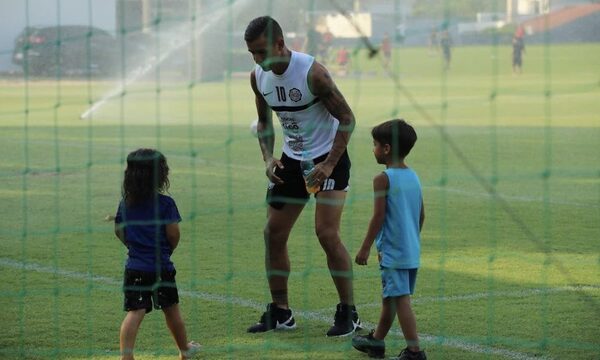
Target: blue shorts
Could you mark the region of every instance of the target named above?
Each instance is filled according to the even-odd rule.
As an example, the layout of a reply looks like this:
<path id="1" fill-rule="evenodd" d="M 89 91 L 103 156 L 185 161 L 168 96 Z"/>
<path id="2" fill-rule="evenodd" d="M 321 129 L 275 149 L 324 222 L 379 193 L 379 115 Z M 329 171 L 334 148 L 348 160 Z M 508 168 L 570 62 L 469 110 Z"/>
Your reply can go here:
<path id="1" fill-rule="evenodd" d="M 416 282 L 417 272 L 418 269 L 393 269 L 382 267 L 380 267 L 381 273 L 383 293 L 383 298 L 404 296 L 405 295 L 412 295 L 414 292 Z"/>

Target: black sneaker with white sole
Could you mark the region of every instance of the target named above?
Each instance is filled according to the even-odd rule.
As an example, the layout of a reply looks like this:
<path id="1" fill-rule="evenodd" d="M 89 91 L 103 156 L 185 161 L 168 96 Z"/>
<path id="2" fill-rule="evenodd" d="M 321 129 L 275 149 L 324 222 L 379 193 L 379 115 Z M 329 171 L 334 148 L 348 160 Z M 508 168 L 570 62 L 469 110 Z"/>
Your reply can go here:
<path id="1" fill-rule="evenodd" d="M 296 328 L 296 324 L 290 309 L 285 309 L 279 308 L 274 302 L 267 305 L 266 312 L 263 313 L 259 322 L 249 327 L 247 331 L 251 333 L 259 333 L 274 330 L 291 330 Z"/>
<path id="2" fill-rule="evenodd" d="M 358 314 L 354 305 L 349 305 L 339 303 L 336 308 L 336 312 L 334 316 L 334 323 L 327 333 L 327 337 L 341 337 L 350 335 L 355 332 L 362 329 L 360 320 Z"/>

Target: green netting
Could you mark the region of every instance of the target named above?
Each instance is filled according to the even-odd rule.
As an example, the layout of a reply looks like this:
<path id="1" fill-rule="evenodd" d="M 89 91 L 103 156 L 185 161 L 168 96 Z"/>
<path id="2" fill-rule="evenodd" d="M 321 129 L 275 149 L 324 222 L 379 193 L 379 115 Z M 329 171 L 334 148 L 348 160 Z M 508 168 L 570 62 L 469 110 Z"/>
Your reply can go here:
<path id="1" fill-rule="evenodd" d="M 600 102 L 598 6 L 587 2 L 535 2 L 547 16 L 519 15 L 527 2 L 421 1 L 113 0 L 26 0 L 0 3 L 3 19 L 0 52 L 0 180 L 0 304 L 3 308 L 0 359 L 95 359 L 119 357 L 119 327 L 124 316 L 122 286 L 126 250 L 114 236 L 111 218 L 116 212 L 128 152 L 141 147 L 157 148 L 166 155 L 170 168 L 171 193 L 182 215 L 180 247 L 173 253 L 182 310 L 189 338 L 203 344 L 202 359 L 358 359 L 366 357 L 352 348 L 350 338 L 332 339 L 324 336 L 332 321 L 338 297 L 314 230 L 315 199 L 308 203 L 289 237 L 290 262 L 289 297 L 299 329 L 251 336 L 245 329 L 258 320 L 270 298 L 264 267 L 265 190 L 267 183 L 258 143 L 248 128 L 257 115 L 248 76 L 254 65 L 243 40 L 245 27 L 253 17 L 270 14 L 282 24 L 288 46 L 302 50 L 310 25 L 323 32 L 328 21 L 358 32 L 354 37 L 337 37 L 316 59 L 325 64 L 356 115 L 357 124 L 348 148 L 353 166 L 340 235 L 353 259 L 360 246 L 372 213 L 372 178 L 384 169 L 373 158 L 370 128 L 396 116 L 414 125 L 420 138 L 406 161 L 421 177 L 426 212 L 420 269 L 413 303 L 422 345 L 432 359 L 592 359 L 600 357 L 600 241 Z M 381 281 L 375 255 L 366 267 L 354 266 L 354 298 L 366 330 L 377 326 L 381 303 Z M 139 359 L 174 358 L 178 353 L 158 310 L 147 315 L 138 334 L 135 353 Z M 526 31 L 523 73 L 513 73 L 511 37 L 520 22 Z M 386 339 L 387 355 L 395 355 L 406 346 L 397 322 Z M 447 29 L 452 38 L 449 68 L 436 39 L 430 46 L 432 28 L 440 34 Z M 478 13 L 490 13 L 490 28 L 466 31 Z M 386 32 L 394 48 L 389 63 L 379 49 Z M 337 63 L 338 50 L 349 50 L 349 65 Z M 357 20 L 356 13 L 370 15 L 370 27 Z M 280 154 L 281 131 L 277 123 L 275 153 Z M 514 7 L 512 20 L 505 17 L 507 4 Z"/>

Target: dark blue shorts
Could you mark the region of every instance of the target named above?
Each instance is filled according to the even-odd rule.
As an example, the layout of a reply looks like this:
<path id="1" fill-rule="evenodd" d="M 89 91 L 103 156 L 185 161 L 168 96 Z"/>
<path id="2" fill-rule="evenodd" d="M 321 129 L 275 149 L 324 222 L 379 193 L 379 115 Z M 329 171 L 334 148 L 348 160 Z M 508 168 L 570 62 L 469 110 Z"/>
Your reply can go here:
<path id="1" fill-rule="evenodd" d="M 158 309 L 166 308 L 179 303 L 178 291 L 176 285 L 175 279 L 176 271 L 164 271 L 157 277 L 157 273 L 126 269 L 124 275 L 124 282 L 123 286 L 124 296 L 124 310 L 129 311 L 142 309 L 146 309 L 147 313 L 151 312 L 153 308 Z"/>

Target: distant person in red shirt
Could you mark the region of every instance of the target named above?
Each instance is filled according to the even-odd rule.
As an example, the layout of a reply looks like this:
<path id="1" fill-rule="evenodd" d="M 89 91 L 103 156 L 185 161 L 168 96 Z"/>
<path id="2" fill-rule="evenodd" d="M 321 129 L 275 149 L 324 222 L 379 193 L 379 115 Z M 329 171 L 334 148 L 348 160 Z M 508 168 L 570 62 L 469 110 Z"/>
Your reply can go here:
<path id="1" fill-rule="evenodd" d="M 336 58 L 336 62 L 339 67 L 339 74 L 343 76 L 347 75 L 347 68 L 349 61 L 349 54 L 348 50 L 344 47 L 342 47 L 338 50 Z"/>
<path id="2" fill-rule="evenodd" d="M 521 25 L 519 25 L 515 31 L 514 37 L 515 36 L 516 38 L 520 38 L 522 39 L 525 35 L 525 31 L 523 26 Z"/>
<path id="3" fill-rule="evenodd" d="M 390 38 L 388 33 L 386 32 L 384 35 L 381 46 L 381 50 L 383 54 L 384 58 L 385 65 L 387 66 L 389 63 L 391 58 L 392 50 Z"/>
<path id="4" fill-rule="evenodd" d="M 328 30 L 321 35 L 321 41 L 319 47 L 319 57 L 322 64 L 325 65 L 329 59 L 329 51 L 334 38 L 333 34 Z"/>

